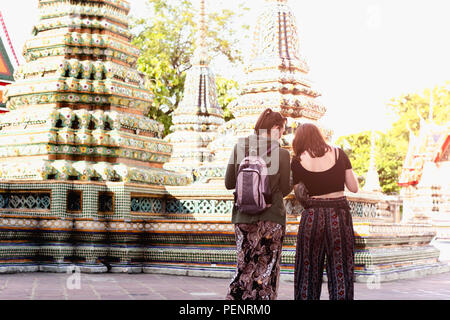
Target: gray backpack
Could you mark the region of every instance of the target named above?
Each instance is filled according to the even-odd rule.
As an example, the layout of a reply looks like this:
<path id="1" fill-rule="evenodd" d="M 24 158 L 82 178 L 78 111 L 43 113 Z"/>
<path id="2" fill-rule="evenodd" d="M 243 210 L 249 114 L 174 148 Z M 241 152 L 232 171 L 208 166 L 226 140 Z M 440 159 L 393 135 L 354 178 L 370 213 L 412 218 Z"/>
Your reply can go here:
<path id="1" fill-rule="evenodd" d="M 236 185 L 234 194 L 235 198 L 235 205 L 240 212 L 250 214 L 259 214 L 267 208 L 271 206 L 272 197 L 269 180 L 267 165 L 260 155 L 246 155 L 245 157 L 241 162 L 239 166 L 236 178 Z M 275 145 L 264 154 L 266 154 L 273 150 L 277 146 Z"/>

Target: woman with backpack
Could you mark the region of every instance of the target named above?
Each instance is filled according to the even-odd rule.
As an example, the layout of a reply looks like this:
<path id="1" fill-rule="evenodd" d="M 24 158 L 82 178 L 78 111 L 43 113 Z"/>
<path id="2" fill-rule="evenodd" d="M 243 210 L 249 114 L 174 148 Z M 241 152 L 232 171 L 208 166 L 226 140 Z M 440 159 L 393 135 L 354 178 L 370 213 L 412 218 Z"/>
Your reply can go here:
<path id="1" fill-rule="evenodd" d="M 298 231 L 296 248 L 294 298 L 298 300 L 320 299 L 325 255 L 327 260 L 326 270 L 328 281 L 329 300 L 352 300 L 354 292 L 354 233 L 350 208 L 344 193 L 344 185 L 352 192 L 356 193 L 358 189 L 358 183 L 349 159 L 342 149 L 332 147 L 326 143 L 319 129 L 314 124 L 304 124 L 297 128 L 293 142 L 294 155 L 291 164 L 292 175 L 295 189 L 301 181 L 308 192 L 308 197 L 302 199 L 303 210 Z"/>
<path id="2" fill-rule="evenodd" d="M 268 108 L 260 116 L 255 125 L 255 133 L 245 138 L 241 138 L 234 147 L 228 164 L 225 176 L 225 185 L 227 189 L 235 189 L 235 203 L 232 214 L 232 221 L 235 225 L 235 232 L 237 247 L 237 264 L 236 273 L 231 282 L 226 299 L 233 300 L 276 300 L 279 283 L 280 265 L 283 239 L 285 234 L 286 214 L 283 198 L 291 192 L 292 188 L 290 184 L 290 155 L 288 151 L 280 147 L 279 141 L 285 130 L 286 118 Z"/>

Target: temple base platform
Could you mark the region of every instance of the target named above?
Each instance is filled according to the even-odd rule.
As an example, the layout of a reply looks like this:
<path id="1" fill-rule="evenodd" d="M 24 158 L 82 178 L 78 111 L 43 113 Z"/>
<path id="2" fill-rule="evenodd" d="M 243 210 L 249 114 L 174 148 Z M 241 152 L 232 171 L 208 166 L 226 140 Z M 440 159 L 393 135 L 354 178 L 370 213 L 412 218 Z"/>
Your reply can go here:
<path id="1" fill-rule="evenodd" d="M 67 273 L 79 271 L 85 273 L 159 273 L 195 276 L 231 278 L 235 274 L 236 249 L 234 225 L 230 223 L 233 203 L 231 192 L 223 189 L 222 184 L 194 184 L 188 187 L 168 187 L 118 182 L 46 181 L 2 181 L 0 185 L 0 273 L 23 272 L 48 272 Z M 440 251 L 430 243 L 437 234 L 432 225 L 395 223 L 389 220 L 389 204 L 380 199 L 355 197 L 348 195 L 355 229 L 355 280 L 359 282 L 375 283 L 450 271 L 449 265 L 439 260 Z M 281 265 L 281 278 L 287 280 L 293 280 L 296 241 L 301 209 L 291 194 L 284 199 L 288 214 Z"/>

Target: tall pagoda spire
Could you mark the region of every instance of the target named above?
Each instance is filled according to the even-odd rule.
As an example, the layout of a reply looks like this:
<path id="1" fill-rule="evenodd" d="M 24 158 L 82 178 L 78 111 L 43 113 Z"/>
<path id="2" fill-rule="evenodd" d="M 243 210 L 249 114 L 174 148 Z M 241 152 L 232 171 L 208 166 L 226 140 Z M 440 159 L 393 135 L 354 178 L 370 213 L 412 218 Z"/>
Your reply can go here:
<path id="1" fill-rule="evenodd" d="M 207 44 L 206 40 L 207 36 L 206 15 L 205 4 L 205 0 L 200 0 L 200 9 L 198 23 L 198 28 L 196 40 L 196 49 L 192 61 L 192 65 L 208 65 L 209 61 Z"/>
<path id="2" fill-rule="evenodd" d="M 213 165 L 216 169 L 212 170 L 208 168 L 200 169 L 200 171 L 209 172 L 214 171 L 218 178 L 223 172 L 233 146 L 239 138 L 253 133 L 255 124 L 260 114 L 267 108 L 277 111 L 288 119 L 288 126 L 294 128 L 303 122 L 310 122 L 315 123 L 324 130 L 317 122 L 325 113 L 326 109 L 319 100 L 320 94 L 314 87 L 308 77 L 309 69 L 306 61 L 301 54 L 296 20 L 287 0 L 261 0 L 263 7 L 254 27 L 254 35 L 252 48 L 250 56 L 245 66 L 246 75 L 240 96 L 228 106 L 235 118 L 219 128 L 217 137 L 208 147 L 214 154 Z M 288 146 L 293 138 L 292 130 L 290 135 L 286 136 L 283 146 Z M 325 136 L 330 137 L 332 132 L 324 129 Z"/>
<path id="3" fill-rule="evenodd" d="M 192 68 L 187 71 L 185 83 L 184 96 L 178 108 L 174 111 L 173 118 L 172 134 L 167 135 L 166 140 L 173 145 L 173 151 L 171 160 L 163 166 L 170 170 L 185 172 L 190 172 L 195 168 L 210 160 L 211 155 L 206 146 L 212 141 L 216 134 L 218 127 L 224 123 L 223 116 L 223 111 L 217 100 L 215 77 L 209 66 L 209 59 L 206 39 L 207 35 L 205 0 L 200 0 L 200 9 L 198 23 L 198 29 L 195 42 L 197 47 L 191 60 Z"/>
<path id="4" fill-rule="evenodd" d="M 271 107 L 274 111 L 278 111 L 287 117 L 296 118 L 306 118 L 314 121 L 319 119 L 324 115 L 326 110 L 317 99 L 321 94 L 315 89 L 308 77 L 309 68 L 306 61 L 300 53 L 297 23 L 295 17 L 286 0 L 265 0 L 263 10 L 256 22 L 253 45 L 250 60 L 246 67 L 247 77 L 242 94 L 237 104 L 229 106 L 235 117 L 258 116 L 266 107 Z"/>

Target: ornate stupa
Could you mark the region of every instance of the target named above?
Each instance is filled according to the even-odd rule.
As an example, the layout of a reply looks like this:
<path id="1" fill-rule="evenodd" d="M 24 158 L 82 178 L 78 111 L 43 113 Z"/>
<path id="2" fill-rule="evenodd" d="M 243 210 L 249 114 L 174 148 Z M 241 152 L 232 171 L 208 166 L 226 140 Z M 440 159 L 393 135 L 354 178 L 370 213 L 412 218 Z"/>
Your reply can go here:
<path id="1" fill-rule="evenodd" d="M 166 137 L 166 141 L 173 145 L 173 152 L 170 162 L 166 163 L 163 167 L 170 170 L 190 172 L 204 163 L 211 160 L 211 152 L 206 148 L 213 139 L 217 133 L 218 127 L 224 123 L 223 115 L 223 111 L 218 102 L 217 97 L 215 79 L 214 74 L 209 66 L 209 61 L 208 50 L 206 41 L 205 0 L 201 0 L 197 37 L 196 42 L 197 47 L 191 62 L 192 66 L 187 72 L 183 99 L 178 107 L 174 112 L 173 117 L 174 124 L 171 128 L 174 132 Z"/>
<path id="2" fill-rule="evenodd" d="M 240 97 L 228 107 L 236 118 L 219 127 L 218 136 L 208 147 L 214 154 L 212 164 L 203 167 L 198 170 L 199 176 L 218 177 L 223 175 L 224 165 L 228 160 L 232 148 L 239 138 L 252 133 L 257 119 L 263 110 L 270 107 L 273 111 L 278 111 L 288 118 L 288 127 L 293 128 L 284 138 L 284 146 L 288 146 L 293 138 L 293 131 L 300 124 L 306 122 L 316 123 L 325 114 L 326 109 L 318 99 L 321 94 L 314 88 L 312 83 L 308 78 L 309 68 L 300 51 L 296 19 L 286 0 L 264 0 L 262 11 L 257 19 L 254 35 L 253 45 L 249 61 L 245 67 L 246 77 Z M 319 124 L 326 136 L 330 137 L 332 133 Z"/>
<path id="3" fill-rule="evenodd" d="M 162 166 L 170 157 L 171 145 L 161 139 L 163 125 L 146 117 L 145 114 L 153 99 L 152 94 L 144 88 L 144 77 L 134 68 L 140 51 L 130 44 L 131 36 L 128 26 L 129 5 L 127 1 L 63 1 L 39 0 L 40 19 L 33 31 L 33 37 L 26 42 L 23 53 L 27 62 L 18 68 L 15 75 L 17 82 L 9 86 L 5 94 L 7 107 L 12 111 L 0 119 L 2 129 L 0 156 L 1 179 L 36 179 L 116 181 L 157 184 L 185 184 L 190 181 L 185 177 L 162 170 Z"/>
<path id="4" fill-rule="evenodd" d="M 131 34 L 128 27 L 129 2 L 122 0 L 39 0 L 39 22 L 35 25 L 32 36 L 26 43 L 23 52 L 27 62 L 17 69 L 15 75 L 16 82 L 7 87 L 5 95 L 9 112 L 0 116 L 0 230 L 0 272 L 23 271 L 63 271 L 74 263 L 86 272 L 103 272 L 110 270 L 120 272 L 142 272 L 144 222 L 148 214 L 161 211 L 161 195 L 167 185 L 188 185 L 192 180 L 191 176 L 165 170 L 162 165 L 171 158 L 172 146 L 162 139 L 163 125 L 146 117 L 146 111 L 152 102 L 153 96 L 144 86 L 144 77 L 134 68 L 140 51 L 130 44 Z M 14 245 L 18 240 L 20 247 Z"/>

